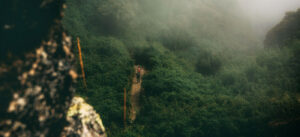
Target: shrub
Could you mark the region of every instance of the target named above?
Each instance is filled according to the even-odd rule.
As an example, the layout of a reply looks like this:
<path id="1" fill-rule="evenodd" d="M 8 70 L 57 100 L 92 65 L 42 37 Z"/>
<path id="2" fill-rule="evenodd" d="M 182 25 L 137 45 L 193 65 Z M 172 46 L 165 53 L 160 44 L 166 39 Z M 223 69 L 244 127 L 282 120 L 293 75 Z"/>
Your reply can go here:
<path id="1" fill-rule="evenodd" d="M 221 60 L 218 56 L 214 56 L 209 53 L 203 53 L 205 54 L 201 54 L 198 58 L 198 60 L 196 64 L 196 71 L 204 75 L 213 75 L 217 73 L 220 69 L 222 65 L 222 61 Z"/>

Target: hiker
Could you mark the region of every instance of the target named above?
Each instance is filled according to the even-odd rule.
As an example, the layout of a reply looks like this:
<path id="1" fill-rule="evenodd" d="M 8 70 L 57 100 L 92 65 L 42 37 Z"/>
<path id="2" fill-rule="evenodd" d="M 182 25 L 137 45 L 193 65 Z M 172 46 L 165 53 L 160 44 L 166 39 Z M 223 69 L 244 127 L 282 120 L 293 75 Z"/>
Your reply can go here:
<path id="1" fill-rule="evenodd" d="M 141 74 L 141 70 L 140 66 L 138 66 L 136 75 L 137 81 L 138 84 L 140 82 Z"/>

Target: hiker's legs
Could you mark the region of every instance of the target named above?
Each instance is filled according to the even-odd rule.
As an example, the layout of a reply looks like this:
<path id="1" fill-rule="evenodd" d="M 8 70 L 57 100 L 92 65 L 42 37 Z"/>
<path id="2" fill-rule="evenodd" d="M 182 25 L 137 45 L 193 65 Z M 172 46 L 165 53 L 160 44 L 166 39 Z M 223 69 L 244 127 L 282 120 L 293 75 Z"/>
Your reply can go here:
<path id="1" fill-rule="evenodd" d="M 137 77 L 137 83 L 141 82 L 140 81 L 140 74 L 138 72 L 136 79 Z"/>
<path id="2" fill-rule="evenodd" d="M 139 83 L 141 80 L 141 75 L 139 75 L 138 80 L 139 78 Z"/>

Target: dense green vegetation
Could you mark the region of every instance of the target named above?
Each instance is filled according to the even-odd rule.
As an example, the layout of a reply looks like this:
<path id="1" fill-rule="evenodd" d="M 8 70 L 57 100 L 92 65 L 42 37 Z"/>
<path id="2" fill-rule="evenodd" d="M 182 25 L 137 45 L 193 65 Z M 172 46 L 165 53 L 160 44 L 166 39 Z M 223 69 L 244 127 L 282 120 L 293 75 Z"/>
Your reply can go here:
<path id="1" fill-rule="evenodd" d="M 189 1 L 155 0 L 91 0 L 87 1 L 81 0 L 68 0 L 64 21 L 65 26 L 74 37 L 79 36 L 81 41 L 88 85 L 86 90 L 79 81 L 77 88 L 78 94 L 85 96 L 100 114 L 108 131 L 109 136 L 143 136 L 147 137 L 160 136 L 181 136 L 230 137 L 277 136 L 295 136 L 299 125 L 300 104 L 299 81 L 299 48 L 300 40 L 299 35 L 288 41 L 284 44 L 292 45 L 284 48 L 275 48 L 263 49 L 262 44 L 253 37 L 249 25 L 240 13 L 234 0 L 221 1 L 213 0 L 193 0 Z M 123 88 L 130 88 L 134 64 L 142 64 L 148 71 L 142 82 L 143 91 L 141 97 L 141 108 L 136 121 L 123 131 L 122 114 Z"/>

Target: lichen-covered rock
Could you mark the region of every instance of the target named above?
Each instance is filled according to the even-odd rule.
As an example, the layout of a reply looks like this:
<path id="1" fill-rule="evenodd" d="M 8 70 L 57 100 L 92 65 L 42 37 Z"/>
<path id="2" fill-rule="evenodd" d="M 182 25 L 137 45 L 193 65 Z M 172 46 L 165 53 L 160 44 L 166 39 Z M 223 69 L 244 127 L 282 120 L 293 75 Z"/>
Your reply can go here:
<path id="1" fill-rule="evenodd" d="M 91 106 L 85 102 L 83 98 L 79 97 L 74 97 L 72 101 L 72 103 L 68 111 L 67 115 L 67 119 L 70 124 L 69 126 L 65 127 L 65 129 L 61 136 L 63 136 L 70 137 L 68 136 L 75 137 L 79 136 L 82 137 L 106 137 L 105 130 L 105 129 L 100 118 L 99 114 L 96 113 L 92 106 Z"/>
<path id="2" fill-rule="evenodd" d="M 73 62 L 74 56 L 71 50 L 71 38 L 65 33 L 61 23 L 63 4 L 63 0 L 36 0 L 34 1 L 12 0 L 0 1 L 1 12 L 5 16 L 1 16 L 0 27 L 0 47 L 1 51 L 0 60 L 0 136 L 8 137 L 12 136 L 29 137 L 41 137 L 45 136 L 56 137 L 60 135 L 64 126 L 68 123 L 65 119 L 68 107 L 71 101 L 73 92 L 72 85 L 77 76 L 76 72 L 73 69 Z"/>

